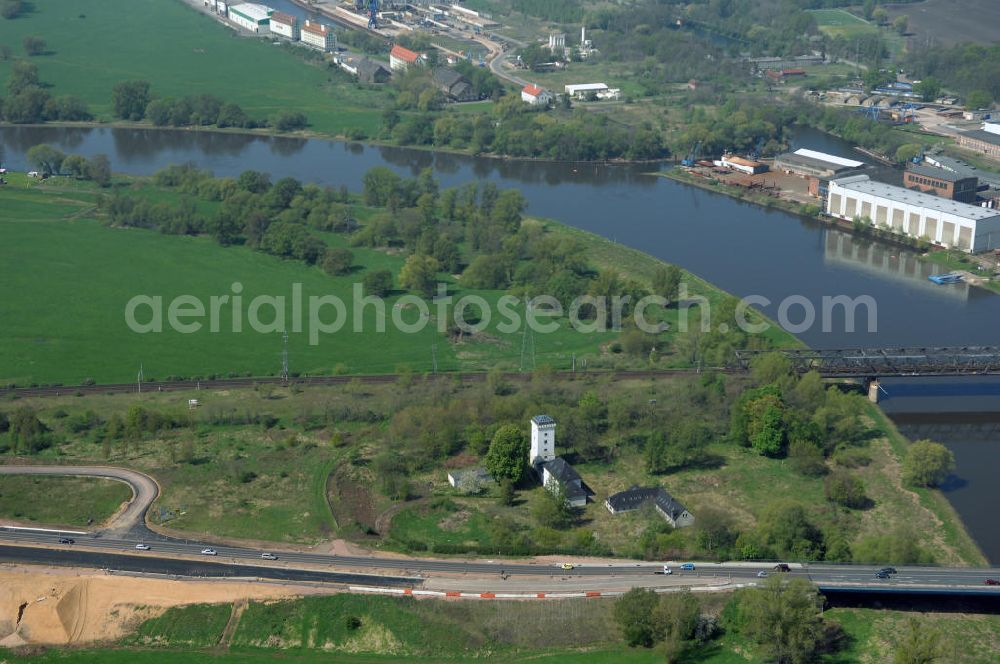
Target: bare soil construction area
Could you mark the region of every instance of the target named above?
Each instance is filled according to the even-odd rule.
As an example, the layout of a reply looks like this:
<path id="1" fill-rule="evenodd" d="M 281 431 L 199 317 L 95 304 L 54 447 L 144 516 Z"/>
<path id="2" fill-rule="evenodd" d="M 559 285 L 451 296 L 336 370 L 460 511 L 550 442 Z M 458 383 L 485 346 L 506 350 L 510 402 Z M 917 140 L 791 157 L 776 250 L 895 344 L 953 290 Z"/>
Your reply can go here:
<path id="1" fill-rule="evenodd" d="M 27 644 L 63 645 L 99 642 L 119 639 L 144 620 L 157 616 L 169 607 L 194 604 L 227 603 L 250 599 L 286 598 L 304 594 L 282 586 L 239 582 L 183 581 L 113 576 L 93 571 L 5 566 L 0 569 L 0 647 L 15 647 Z"/>

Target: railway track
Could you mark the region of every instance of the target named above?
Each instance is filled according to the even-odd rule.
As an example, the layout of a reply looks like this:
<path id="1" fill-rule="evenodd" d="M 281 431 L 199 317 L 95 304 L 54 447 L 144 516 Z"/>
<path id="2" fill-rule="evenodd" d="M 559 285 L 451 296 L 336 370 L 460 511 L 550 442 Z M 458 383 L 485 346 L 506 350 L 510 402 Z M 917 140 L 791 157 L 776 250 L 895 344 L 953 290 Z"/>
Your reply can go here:
<path id="1" fill-rule="evenodd" d="M 7 388 L 0 390 L 0 397 L 51 397 L 81 394 L 116 394 L 141 392 L 158 392 L 252 388 L 259 385 L 292 385 L 300 387 L 341 385 L 356 381 L 368 384 L 387 384 L 394 383 L 403 378 L 405 374 L 363 374 L 359 375 L 315 376 L 292 378 L 286 381 L 280 377 L 243 377 L 194 380 L 156 381 L 141 383 L 123 383 L 82 385 L 55 385 Z M 629 380 L 692 375 L 708 371 L 730 373 L 735 370 L 727 368 L 687 369 L 622 371 L 555 371 L 552 375 L 562 380 L 608 378 L 615 380 Z M 423 374 L 421 378 L 433 380 L 460 380 L 471 383 L 482 382 L 488 377 L 486 372 L 444 372 Z M 533 373 L 511 372 L 502 375 L 507 381 L 527 381 L 533 377 Z"/>

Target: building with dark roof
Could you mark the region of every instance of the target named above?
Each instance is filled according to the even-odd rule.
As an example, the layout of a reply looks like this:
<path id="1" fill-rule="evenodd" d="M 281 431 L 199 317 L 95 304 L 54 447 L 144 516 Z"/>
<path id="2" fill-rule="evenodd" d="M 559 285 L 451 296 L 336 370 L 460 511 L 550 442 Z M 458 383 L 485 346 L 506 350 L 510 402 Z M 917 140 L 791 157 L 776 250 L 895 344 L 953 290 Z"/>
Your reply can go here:
<path id="1" fill-rule="evenodd" d="M 391 77 L 391 71 L 384 65 L 368 58 L 361 58 L 357 64 L 357 75 L 360 82 L 368 83 L 381 84 L 389 81 Z"/>
<path id="2" fill-rule="evenodd" d="M 904 174 L 904 185 L 908 188 L 966 203 L 975 203 L 977 199 L 978 177 L 959 173 L 929 165 L 910 163 Z"/>
<path id="3" fill-rule="evenodd" d="M 690 526 L 694 524 L 694 517 L 684 506 L 661 487 L 644 487 L 635 486 L 611 496 L 605 501 L 606 508 L 614 515 L 622 512 L 638 510 L 648 503 L 652 504 L 658 513 L 675 528 Z"/>
<path id="4" fill-rule="evenodd" d="M 535 471 L 539 470 L 543 484 L 550 492 L 557 485 L 560 489 L 569 506 L 582 507 L 586 505 L 588 497 L 593 495 L 593 491 L 584 483 L 581 477 L 573 467 L 560 456 L 550 461 L 539 464 Z"/>
<path id="5" fill-rule="evenodd" d="M 434 68 L 433 77 L 436 85 L 446 96 L 449 100 L 459 102 L 474 101 L 479 98 L 475 93 L 471 84 L 463 75 L 452 69 L 444 67 Z"/>
<path id="6" fill-rule="evenodd" d="M 1000 157 L 1000 135 L 991 131 L 981 129 L 971 131 L 959 132 L 957 139 L 959 145 L 993 157 Z"/>

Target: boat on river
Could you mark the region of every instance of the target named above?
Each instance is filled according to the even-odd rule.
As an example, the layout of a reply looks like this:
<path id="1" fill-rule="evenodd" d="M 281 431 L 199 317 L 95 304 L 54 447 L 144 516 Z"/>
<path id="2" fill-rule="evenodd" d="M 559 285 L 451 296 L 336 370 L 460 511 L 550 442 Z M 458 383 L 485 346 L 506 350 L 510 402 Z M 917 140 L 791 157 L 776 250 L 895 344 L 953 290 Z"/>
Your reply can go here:
<path id="1" fill-rule="evenodd" d="M 941 285 L 958 283 L 963 280 L 962 274 L 957 272 L 952 272 L 952 273 L 933 275 L 929 275 L 928 279 L 937 284 Z"/>

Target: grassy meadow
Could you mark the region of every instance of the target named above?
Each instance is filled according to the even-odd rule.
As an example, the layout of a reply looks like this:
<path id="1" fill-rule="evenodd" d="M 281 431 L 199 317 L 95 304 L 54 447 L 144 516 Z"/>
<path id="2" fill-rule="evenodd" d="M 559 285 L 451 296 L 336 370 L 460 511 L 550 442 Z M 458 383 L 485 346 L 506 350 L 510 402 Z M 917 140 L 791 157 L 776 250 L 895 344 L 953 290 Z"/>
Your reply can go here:
<path id="1" fill-rule="evenodd" d="M 102 523 L 115 513 L 122 504 L 131 498 L 132 493 L 128 485 L 118 481 L 90 478 L 0 475 L 0 517 L 12 519 L 24 523 L 81 527 Z"/>
<path id="2" fill-rule="evenodd" d="M 612 616 L 614 600 L 579 600 L 532 602 L 462 602 L 342 595 L 250 604 L 242 614 L 230 641 L 217 648 L 231 610 L 230 604 L 177 607 L 143 623 L 118 645 L 96 649 L 52 649 L 29 653 L 0 649 L 4 661 L 14 664 L 161 663 L 195 663 L 284 661 L 305 664 L 334 661 L 348 663 L 485 661 L 496 662 L 538 661 L 547 664 L 567 664 L 584 660 L 597 664 L 662 662 L 664 656 L 658 649 L 624 648 Z M 844 649 L 813 661 L 830 664 L 890 661 L 912 620 L 924 633 L 936 635 L 940 660 L 955 664 L 991 664 L 1000 632 L 1000 618 L 996 615 L 838 607 L 825 610 L 824 619 L 842 629 Z M 738 633 L 726 632 L 690 653 L 681 661 L 703 664 L 764 664 Z M 702 613 L 719 616 L 732 594 L 699 595 Z"/>
<path id="3" fill-rule="evenodd" d="M 373 135 L 379 126 L 379 107 L 385 103 L 384 93 L 360 87 L 337 74 L 333 79 L 325 66 L 306 61 L 293 49 L 275 47 L 267 40 L 237 37 L 233 31 L 179 0 L 76 0 L 72 2 L 31 2 L 31 9 L 15 20 L 3 20 L 0 40 L 18 56 L 22 55 L 21 42 L 25 36 L 39 36 L 47 42 L 47 54 L 30 58 L 54 96 L 72 94 L 81 97 L 100 120 L 112 120 L 111 96 L 114 85 L 122 80 L 148 79 L 155 97 L 176 97 L 209 93 L 241 106 L 251 117 L 263 119 L 281 110 L 293 109 L 305 113 L 314 131 L 341 136 L 354 127 Z M 0 80 L 7 80 L 14 59 L 0 62 Z"/>

